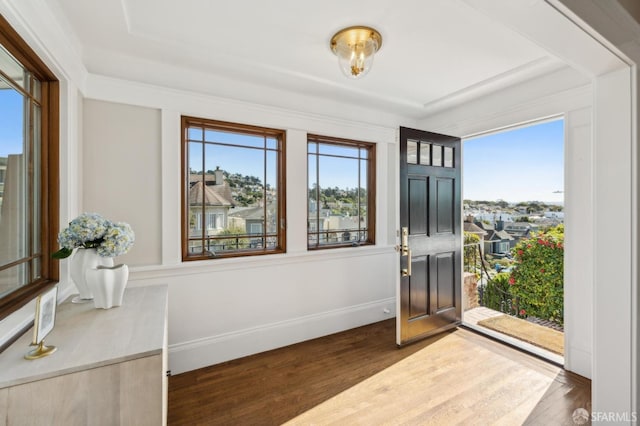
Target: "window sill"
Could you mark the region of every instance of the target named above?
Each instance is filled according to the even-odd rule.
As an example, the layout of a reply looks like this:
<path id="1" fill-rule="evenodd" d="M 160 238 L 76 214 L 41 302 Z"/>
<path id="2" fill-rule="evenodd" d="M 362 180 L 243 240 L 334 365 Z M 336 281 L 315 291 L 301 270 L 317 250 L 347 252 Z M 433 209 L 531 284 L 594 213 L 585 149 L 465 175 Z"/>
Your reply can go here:
<path id="1" fill-rule="evenodd" d="M 375 255 L 396 253 L 393 245 L 383 246 L 370 245 L 370 246 L 335 248 L 328 250 L 312 250 L 295 253 L 269 254 L 251 257 L 239 257 L 186 261 L 174 264 L 133 267 L 130 269 L 133 280 L 142 279 L 147 279 L 207 273 L 279 266 L 303 262 L 312 262 L 342 259 L 352 257 L 365 257 Z"/>

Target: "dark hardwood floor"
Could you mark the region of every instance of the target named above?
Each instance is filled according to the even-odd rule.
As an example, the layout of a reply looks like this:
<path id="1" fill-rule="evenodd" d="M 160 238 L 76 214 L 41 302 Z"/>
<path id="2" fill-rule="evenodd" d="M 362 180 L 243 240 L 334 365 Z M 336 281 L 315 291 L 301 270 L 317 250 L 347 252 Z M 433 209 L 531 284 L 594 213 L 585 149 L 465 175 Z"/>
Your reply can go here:
<path id="1" fill-rule="evenodd" d="M 571 414 L 577 408 L 590 409 L 590 381 L 467 330 L 459 329 L 398 349 L 395 344 L 395 320 L 392 319 L 314 340 L 170 377 L 168 419 L 170 425 L 278 425 L 288 422 L 295 424 L 472 424 L 474 419 L 486 424 L 498 422 L 505 424 L 573 424 Z"/>

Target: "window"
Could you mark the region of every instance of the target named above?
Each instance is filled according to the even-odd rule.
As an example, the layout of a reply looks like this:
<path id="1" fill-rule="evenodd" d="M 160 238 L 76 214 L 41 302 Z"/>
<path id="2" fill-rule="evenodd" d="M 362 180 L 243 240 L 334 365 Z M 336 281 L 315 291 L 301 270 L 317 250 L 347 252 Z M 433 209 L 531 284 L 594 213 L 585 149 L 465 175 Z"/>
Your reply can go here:
<path id="1" fill-rule="evenodd" d="M 375 144 L 313 135 L 308 135 L 308 248 L 313 249 L 362 245 L 375 243 Z"/>
<path id="2" fill-rule="evenodd" d="M 58 263 L 51 260 L 51 253 L 57 249 L 58 195 L 58 83 L 54 76 L 5 20 L 0 15 L 0 242 L 0 321 L 54 283 L 58 276 Z"/>
<path id="3" fill-rule="evenodd" d="M 407 163 L 412 164 L 416 164 L 439 167 L 451 168 L 455 167 L 454 162 L 454 151 L 453 147 L 446 147 L 429 142 L 414 140 L 407 140 Z"/>
<path id="4" fill-rule="evenodd" d="M 182 117 L 183 146 L 183 260 L 192 260 L 285 252 L 285 196 L 284 163 L 285 131 L 189 117 Z"/>

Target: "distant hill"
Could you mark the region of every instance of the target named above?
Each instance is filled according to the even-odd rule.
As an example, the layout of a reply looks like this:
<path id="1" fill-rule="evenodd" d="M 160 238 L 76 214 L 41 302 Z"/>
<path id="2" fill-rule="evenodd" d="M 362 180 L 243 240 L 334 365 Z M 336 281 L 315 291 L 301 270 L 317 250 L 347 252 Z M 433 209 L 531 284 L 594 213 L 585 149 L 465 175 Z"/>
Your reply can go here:
<path id="1" fill-rule="evenodd" d="M 473 208 L 484 207 L 504 209 L 521 209 L 526 208 L 529 212 L 538 211 L 563 211 L 563 202 L 546 202 L 538 201 L 516 202 L 511 202 L 499 199 L 497 200 L 472 200 L 464 199 L 463 204 Z"/>

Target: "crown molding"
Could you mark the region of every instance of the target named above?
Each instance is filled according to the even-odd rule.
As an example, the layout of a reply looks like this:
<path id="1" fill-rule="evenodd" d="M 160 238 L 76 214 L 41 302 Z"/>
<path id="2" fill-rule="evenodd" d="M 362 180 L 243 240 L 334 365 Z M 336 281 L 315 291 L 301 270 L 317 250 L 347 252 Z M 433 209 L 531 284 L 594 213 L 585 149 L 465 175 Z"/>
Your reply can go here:
<path id="1" fill-rule="evenodd" d="M 540 58 L 498 75 L 436 100 L 428 103 L 423 106 L 423 113 L 425 117 L 463 104 L 474 100 L 486 95 L 502 90 L 506 88 L 543 75 L 548 74 L 566 67 L 565 64 L 551 57 L 542 57 Z"/>

